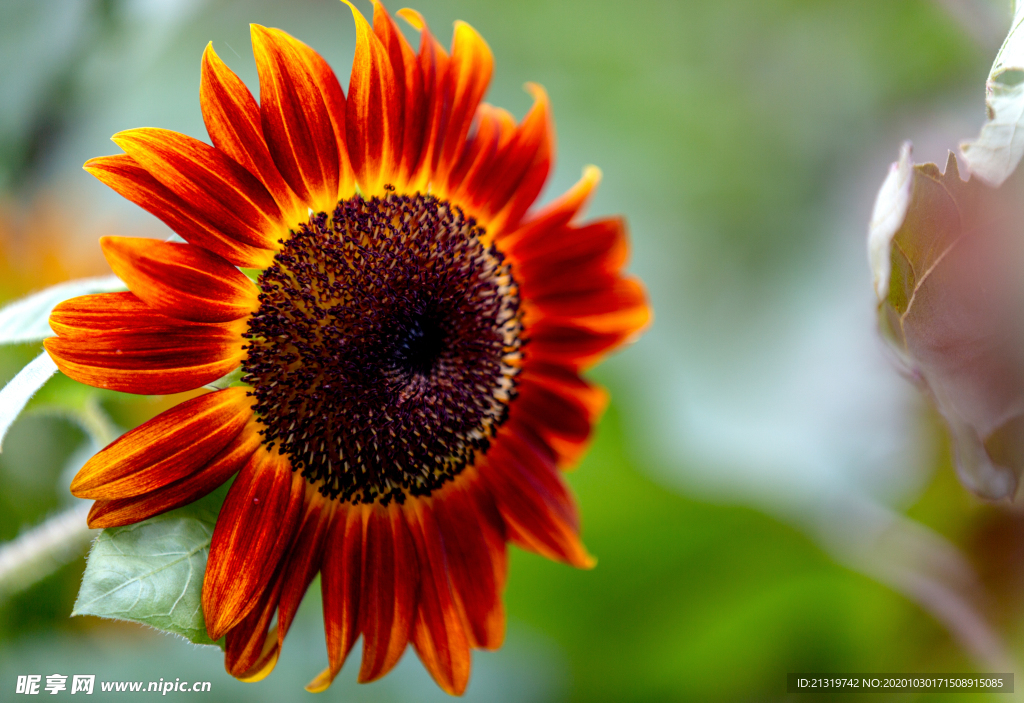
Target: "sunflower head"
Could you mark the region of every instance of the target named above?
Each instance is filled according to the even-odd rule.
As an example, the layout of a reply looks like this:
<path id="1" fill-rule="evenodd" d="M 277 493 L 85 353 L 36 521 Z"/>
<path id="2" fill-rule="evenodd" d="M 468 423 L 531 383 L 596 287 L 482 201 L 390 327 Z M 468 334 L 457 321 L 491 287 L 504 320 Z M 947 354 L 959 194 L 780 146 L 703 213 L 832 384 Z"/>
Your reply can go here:
<path id="1" fill-rule="evenodd" d="M 273 264 L 259 275 L 260 307 L 249 319 L 243 381 L 253 387 L 254 411 L 264 424 L 263 440 L 289 457 L 292 467 L 329 497 L 353 503 L 404 503 L 406 496 L 426 496 L 458 475 L 488 444 L 506 418 L 521 360 L 522 324 L 517 287 L 502 253 L 480 241 L 485 233 L 457 207 L 429 195 L 388 195 L 365 200 L 358 196 L 337 205 L 332 216 L 315 214 L 285 241 Z"/>
<path id="2" fill-rule="evenodd" d="M 93 386 L 149 395 L 219 387 L 192 398 L 120 438 L 90 460 L 71 484 L 76 495 L 97 500 L 89 516 L 92 527 L 130 524 L 193 501 L 234 477 L 215 527 L 203 586 L 203 610 L 210 637 L 226 636 L 226 669 L 237 678 L 255 681 L 270 672 L 309 582 L 320 572 L 329 665 L 308 687 L 319 691 L 330 685 L 359 636 L 364 639 L 359 681 L 372 681 L 390 671 L 410 643 L 442 689 L 461 694 L 468 681 L 471 649 L 500 647 L 504 631 L 503 591 L 508 542 L 581 568 L 594 565 L 580 541 L 578 511 L 560 472 L 579 460 L 607 397 L 580 372 L 640 332 L 651 317 L 643 286 L 623 273 L 627 251 L 625 222 L 618 218 L 580 222 L 580 213 L 601 177 L 594 167 L 568 192 L 542 208 L 535 205 L 553 162 L 554 139 L 547 98 L 540 86 L 528 85 L 536 103 L 521 122 L 482 101 L 493 69 L 490 48 L 470 26 L 457 22 L 450 51 L 440 45 L 417 12 L 399 12 L 421 35 L 415 52 L 378 1 L 371 24 L 351 5 L 358 36 L 347 92 L 318 53 L 279 30 L 252 26 L 252 41 L 261 85 L 259 103 L 209 46 L 203 56 L 200 101 L 211 145 L 165 129 L 135 129 L 113 137 L 125 153 L 91 160 L 85 170 L 165 222 L 184 242 L 105 237 L 102 251 L 130 291 L 75 298 L 54 309 L 47 349 L 63 372 Z"/>

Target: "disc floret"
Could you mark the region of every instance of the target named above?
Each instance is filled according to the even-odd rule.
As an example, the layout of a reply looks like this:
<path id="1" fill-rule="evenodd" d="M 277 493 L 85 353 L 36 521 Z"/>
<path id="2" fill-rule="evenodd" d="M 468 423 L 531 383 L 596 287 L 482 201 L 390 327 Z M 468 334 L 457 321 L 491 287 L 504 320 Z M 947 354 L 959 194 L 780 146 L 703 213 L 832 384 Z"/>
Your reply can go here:
<path id="1" fill-rule="evenodd" d="M 407 495 L 427 495 L 460 473 L 489 442 L 507 415 L 521 362 L 522 324 L 518 290 L 508 262 L 486 238 L 484 230 L 452 204 L 429 195 L 397 195 L 393 191 L 381 198 L 356 197 L 339 202 L 332 215 L 316 213 L 283 243 L 272 265 L 259 276 L 260 306 L 249 320 L 243 381 L 251 385 L 265 444 L 289 456 L 294 467 L 327 496 L 355 503 L 403 501 Z"/>

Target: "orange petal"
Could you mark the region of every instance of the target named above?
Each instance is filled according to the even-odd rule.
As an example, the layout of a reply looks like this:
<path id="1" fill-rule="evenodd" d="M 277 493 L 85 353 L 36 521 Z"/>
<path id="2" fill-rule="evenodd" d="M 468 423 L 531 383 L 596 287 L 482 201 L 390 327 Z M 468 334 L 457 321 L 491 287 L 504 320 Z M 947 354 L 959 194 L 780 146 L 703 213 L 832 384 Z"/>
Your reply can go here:
<path id="1" fill-rule="evenodd" d="M 158 181 L 128 154 L 93 158 L 85 164 L 84 169 L 127 199 L 143 208 L 160 219 L 185 240 L 202 247 L 224 258 L 234 265 L 251 268 L 264 268 L 272 262 L 274 254 L 270 249 L 250 245 L 219 229 L 202 210 L 188 203 Z"/>
<path id="2" fill-rule="evenodd" d="M 357 41 L 349 87 L 346 121 L 349 153 L 357 181 L 365 195 L 381 195 L 385 184 L 393 184 L 398 174 L 402 152 L 403 126 L 399 118 L 404 87 L 396 75 L 387 50 L 359 10 L 347 0 L 342 0 L 351 8 L 356 27 Z"/>
<path id="3" fill-rule="evenodd" d="M 131 524 L 190 503 L 206 495 L 221 485 L 242 468 L 260 445 L 261 440 L 256 423 L 252 420 L 249 425 L 210 461 L 195 472 L 143 495 L 109 500 L 97 500 L 90 511 L 88 521 L 90 528 L 103 528 Z"/>
<path id="4" fill-rule="evenodd" d="M 366 507 L 344 504 L 336 509 L 326 547 L 321 572 L 321 585 L 326 638 L 329 661 L 329 666 L 305 687 L 308 691 L 316 693 L 327 689 L 340 671 L 359 634 L 358 614 L 361 606 L 360 602 L 364 533 Z"/>
<path id="5" fill-rule="evenodd" d="M 51 313 L 49 323 L 54 332 L 62 337 L 88 337 L 99 331 L 129 331 L 147 326 L 162 328 L 168 325 L 191 327 L 189 324 L 157 313 L 148 305 L 131 292 L 115 292 L 109 293 L 93 294 L 72 298 L 59 303 Z"/>
<path id="6" fill-rule="evenodd" d="M 252 24 L 251 36 L 260 82 L 260 104 L 264 134 L 271 153 L 280 171 L 293 190 L 314 210 L 332 212 L 336 204 L 342 179 L 341 168 L 344 143 L 339 141 L 323 95 L 310 70 L 309 63 L 312 49 L 282 31 Z"/>
<path id="7" fill-rule="evenodd" d="M 413 171 L 418 163 L 425 129 L 426 107 L 421 69 L 415 53 L 380 1 L 374 0 L 373 31 L 386 50 L 396 77 L 396 84 L 399 108 L 397 114 L 397 123 L 401 125 L 401 158 L 394 185 L 400 190 L 405 189 Z"/>
<path id="8" fill-rule="evenodd" d="M 274 249 L 293 223 L 287 222 L 277 203 L 262 183 L 243 167 L 216 148 L 177 132 L 152 128 L 139 128 L 118 133 L 111 139 L 158 181 L 199 212 L 217 229 L 235 239 L 254 247 Z"/>
<path id="9" fill-rule="evenodd" d="M 217 640 L 237 624 L 256 606 L 260 596 L 290 546 L 300 519 L 306 482 L 299 473 L 292 470 L 288 459 L 260 448 L 241 471 L 230 489 L 220 512 L 212 538 L 202 596 L 202 605 L 208 632 L 212 639 Z"/>
<path id="10" fill-rule="evenodd" d="M 245 323 L 209 324 L 183 322 L 157 313 L 129 293 L 84 296 L 63 302 L 51 312 L 50 325 L 60 336 L 45 339 L 43 344 L 61 371 L 78 381 L 97 387 L 139 394 L 165 394 L 194 389 L 222 377 L 239 365 L 244 354 L 241 335 Z M 134 319 L 125 319 L 134 309 Z"/>
<path id="11" fill-rule="evenodd" d="M 80 498 L 112 499 L 138 496 L 161 488 L 172 482 L 195 473 L 237 437 L 252 416 L 251 405 L 245 388 L 229 388 L 188 400 L 161 414 L 119 438 L 91 458 L 78 473 L 71 484 L 71 492 Z"/>
<path id="12" fill-rule="evenodd" d="M 413 631 L 413 644 L 424 666 L 442 689 L 451 695 L 461 695 L 467 685 L 471 666 L 470 643 L 463 625 L 461 613 L 450 586 L 441 534 L 431 508 L 426 501 L 408 501 L 404 513 L 409 523 L 417 551 L 421 558 L 420 599 Z"/>
<path id="13" fill-rule="evenodd" d="M 446 120 L 433 181 L 447 182 L 447 176 L 458 163 L 465 148 L 467 137 L 481 101 L 488 88 L 493 72 L 493 56 L 489 47 L 477 31 L 463 21 L 456 21 L 451 54 L 447 69 L 445 94 L 450 98 L 449 114 Z"/>
<path id="14" fill-rule="evenodd" d="M 195 245 L 148 239 L 106 236 L 99 240 L 105 256 L 116 275 L 128 285 L 129 289 L 157 312 L 180 319 L 198 322 L 226 322 L 247 316 L 258 307 L 258 291 L 255 285 L 236 268 L 221 258 Z"/>
<path id="15" fill-rule="evenodd" d="M 445 549 L 446 561 L 453 594 L 463 613 L 471 646 L 492 649 L 500 647 L 504 638 L 505 616 L 501 596 L 506 570 L 506 552 L 503 521 L 492 502 L 484 503 L 474 496 L 467 484 L 479 480 L 473 475 L 463 475 L 432 502 L 435 515 Z"/>
<path id="16" fill-rule="evenodd" d="M 588 553 L 580 540 L 578 515 L 574 501 L 554 465 L 554 458 L 530 431 L 509 419 L 480 466 L 480 474 L 494 497 L 506 526 L 508 538 L 517 545 L 551 559 L 564 562 L 580 568 L 591 568 L 596 562 Z"/>
<path id="17" fill-rule="evenodd" d="M 223 62 L 214 51 L 211 41 L 204 52 L 201 75 L 200 102 L 207 131 L 214 146 L 244 167 L 263 183 L 286 215 L 288 223 L 306 222 L 306 208 L 283 178 L 270 153 L 264 137 L 259 106 L 246 86 Z"/>
<path id="18" fill-rule="evenodd" d="M 411 634 L 419 580 L 416 551 L 407 525 L 401 515 L 401 506 L 393 505 L 388 508 L 370 507 L 366 528 L 362 591 L 360 603 L 360 628 L 363 635 L 363 655 L 358 680 L 364 683 L 380 678 L 393 668 L 404 652 Z"/>

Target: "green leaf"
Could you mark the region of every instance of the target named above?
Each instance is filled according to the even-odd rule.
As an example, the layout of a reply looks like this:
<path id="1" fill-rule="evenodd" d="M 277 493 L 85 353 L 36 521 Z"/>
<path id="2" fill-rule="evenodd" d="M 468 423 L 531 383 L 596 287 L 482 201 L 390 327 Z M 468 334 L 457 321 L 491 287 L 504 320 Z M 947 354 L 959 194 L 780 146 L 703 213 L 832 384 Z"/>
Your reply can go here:
<path id="1" fill-rule="evenodd" d="M 1024 2 L 1018 0 L 1010 30 L 994 62 L 986 83 L 986 103 L 988 119 L 976 141 L 963 144 L 961 148 L 970 171 L 993 186 L 999 186 L 1014 172 L 1024 153 L 1024 28 Z"/>
<path id="2" fill-rule="evenodd" d="M 183 637 L 196 644 L 216 644 L 207 635 L 201 605 L 202 584 L 214 525 L 227 488 L 223 487 L 209 496 L 195 503 L 133 525 L 104 529 L 96 539 L 90 553 L 73 615 L 90 615 L 145 624 Z"/>
<path id="3" fill-rule="evenodd" d="M 0 344 L 31 342 L 35 342 L 54 335 L 47 320 L 53 308 L 62 301 L 82 295 L 126 290 L 124 283 L 115 276 L 105 276 L 75 280 L 56 285 L 15 301 L 0 310 Z"/>

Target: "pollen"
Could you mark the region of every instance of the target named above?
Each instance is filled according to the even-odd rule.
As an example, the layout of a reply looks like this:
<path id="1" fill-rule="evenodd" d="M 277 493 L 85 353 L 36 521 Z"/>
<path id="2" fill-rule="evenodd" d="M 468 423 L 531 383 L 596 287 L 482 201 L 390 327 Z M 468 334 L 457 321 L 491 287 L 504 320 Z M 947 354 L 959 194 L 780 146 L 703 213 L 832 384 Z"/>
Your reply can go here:
<path id="1" fill-rule="evenodd" d="M 284 242 L 273 263 L 259 276 L 260 307 L 249 319 L 243 380 L 251 386 L 264 444 L 289 456 L 293 467 L 327 496 L 354 503 L 403 503 L 408 495 L 428 495 L 460 473 L 479 453 L 486 452 L 516 393 L 516 378 L 522 363 L 523 329 L 518 288 L 509 263 L 486 239 L 484 230 L 452 204 L 428 195 L 397 195 L 390 191 L 383 198 L 341 200 L 332 214 L 316 213 Z"/>

